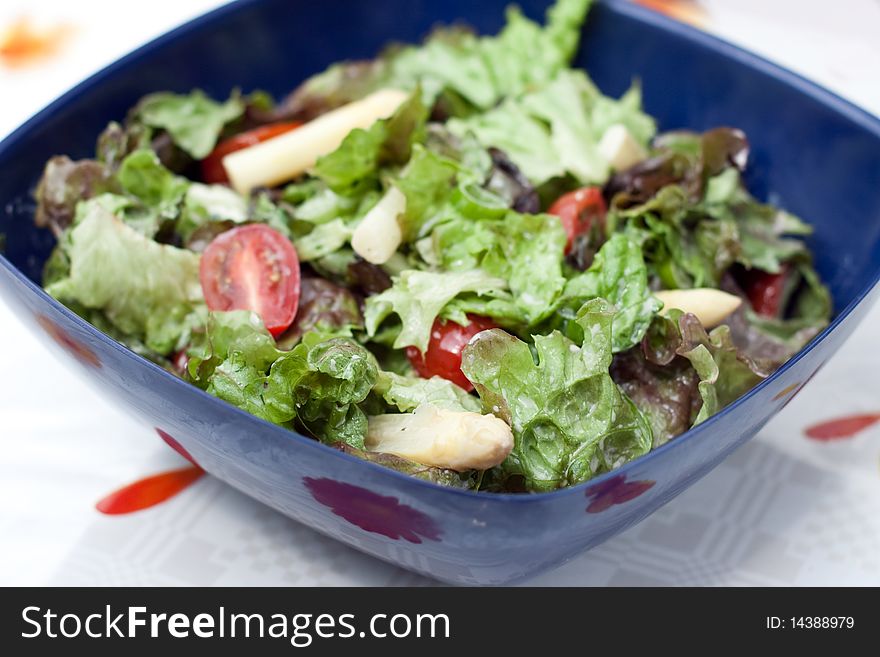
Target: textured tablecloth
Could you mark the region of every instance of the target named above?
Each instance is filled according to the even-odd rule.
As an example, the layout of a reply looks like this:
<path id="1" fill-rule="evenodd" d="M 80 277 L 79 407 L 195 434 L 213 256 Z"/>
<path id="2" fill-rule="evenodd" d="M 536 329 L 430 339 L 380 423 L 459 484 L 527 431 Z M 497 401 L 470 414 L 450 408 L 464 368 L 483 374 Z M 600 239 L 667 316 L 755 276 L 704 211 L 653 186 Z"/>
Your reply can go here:
<path id="1" fill-rule="evenodd" d="M 125 516 L 105 516 L 96 511 L 95 502 L 126 483 L 186 464 L 154 434 L 102 399 L 30 335 L 4 305 L 0 308 L 0 584 L 209 585 L 307 585 L 428 584 L 432 582 L 361 554 L 289 520 L 208 476 L 161 505 Z M 880 584 L 880 422 L 846 439 L 819 441 L 805 436 L 805 428 L 837 417 L 879 413 L 880 310 L 878 306 L 835 358 L 762 433 L 698 483 L 648 519 L 601 546 L 528 583 L 552 585 L 783 585 Z M 702 15 L 705 28 L 759 52 L 814 79 L 876 113 L 880 113 L 880 44 L 880 1 L 839 0 L 830 11 L 826 3 L 789 0 L 708 0 L 685 8 Z M 4 1 L 0 11 L 0 31 L 28 16 L 45 29 L 61 26 L 57 54 L 24 64 L 0 54 L 0 135 L 4 134 L 77 80 L 158 33 L 218 3 L 207 0 L 140 3 Z"/>

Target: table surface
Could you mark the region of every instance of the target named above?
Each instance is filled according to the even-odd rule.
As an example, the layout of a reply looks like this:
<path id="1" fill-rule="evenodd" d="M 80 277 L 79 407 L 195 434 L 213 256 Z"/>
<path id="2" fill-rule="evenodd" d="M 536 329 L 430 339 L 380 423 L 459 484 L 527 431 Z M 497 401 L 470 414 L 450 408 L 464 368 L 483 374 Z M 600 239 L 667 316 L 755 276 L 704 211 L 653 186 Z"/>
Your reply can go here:
<path id="1" fill-rule="evenodd" d="M 4 444 L 0 469 L 0 585 L 430 585 L 430 581 L 361 554 L 284 517 L 207 476 L 177 496 L 151 509 L 123 516 L 103 516 L 94 503 L 123 484 L 185 464 L 154 433 L 102 399 L 31 336 L 5 306 L 0 303 L 0 414 Z M 808 439 L 804 428 L 837 417 L 880 412 L 875 374 L 880 368 L 880 304 L 839 353 L 775 420 L 710 474 L 642 523 L 556 570 L 527 582 L 541 585 L 880 585 L 880 423 L 846 439 L 824 442 Z M 825 3 L 793 0 L 703 0 L 703 27 L 756 51 L 823 84 L 879 115 L 880 0 L 839 0 L 830 12 Z M 143 3 L 67 2 L 5 0 L 0 11 L 0 30 L 27 15 L 40 28 L 64 27 L 65 38 L 56 56 L 16 67 L 0 58 L 0 89 L 16 102 L 0 104 L 0 136 L 80 79 L 148 39 L 218 3 L 212 0 Z"/>

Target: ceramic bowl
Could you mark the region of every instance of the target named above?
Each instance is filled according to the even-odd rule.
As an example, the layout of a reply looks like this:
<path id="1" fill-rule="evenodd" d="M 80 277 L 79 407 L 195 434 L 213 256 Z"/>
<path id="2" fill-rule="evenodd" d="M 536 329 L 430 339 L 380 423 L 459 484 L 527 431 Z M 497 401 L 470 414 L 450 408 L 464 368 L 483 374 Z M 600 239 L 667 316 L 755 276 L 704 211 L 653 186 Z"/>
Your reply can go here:
<path id="1" fill-rule="evenodd" d="M 334 60 L 371 56 L 389 39 L 417 41 L 437 22 L 463 19 L 483 32 L 495 32 L 501 25 L 505 0 L 431 2 L 427 0 L 332 1 L 255 0 L 231 4 L 191 22 L 128 55 L 59 98 L 0 143 L 0 232 L 6 233 L 5 257 L 0 257 L 0 289 L 9 309 L 77 364 L 84 375 L 216 477 L 298 521 L 376 557 L 449 583 L 500 584 L 523 578 L 567 560 L 644 518 L 703 476 L 771 419 L 838 349 L 878 295 L 880 268 L 880 121 L 807 81 L 726 43 L 628 3 L 602 2 L 591 13 L 578 59 L 605 93 L 620 94 L 635 76 L 642 80 L 646 109 L 658 119 L 661 129 L 737 126 L 749 135 L 754 151 L 748 178 L 752 191 L 806 218 L 816 229 L 811 241 L 818 269 L 833 291 L 836 318 L 822 334 L 776 373 L 715 417 L 652 453 L 588 483 L 549 494 L 497 495 L 445 489 L 362 461 L 258 419 L 202 392 L 131 352 L 47 296 L 39 286 L 41 268 L 54 242 L 50 233 L 33 227 L 31 193 L 46 160 L 57 152 L 85 158 L 93 152 L 95 138 L 108 121 L 121 118 L 141 95 L 158 90 L 187 91 L 196 86 L 224 98 L 232 87 L 268 89 L 278 97 Z M 527 14 L 541 17 L 546 2 L 519 0 Z"/>

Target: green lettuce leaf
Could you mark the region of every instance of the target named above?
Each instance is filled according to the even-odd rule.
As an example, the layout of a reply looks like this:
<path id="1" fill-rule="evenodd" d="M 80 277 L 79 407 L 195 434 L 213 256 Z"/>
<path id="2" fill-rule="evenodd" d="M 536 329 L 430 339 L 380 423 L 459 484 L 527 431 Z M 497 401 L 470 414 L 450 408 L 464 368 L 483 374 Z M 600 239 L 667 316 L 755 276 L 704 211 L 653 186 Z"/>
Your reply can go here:
<path id="1" fill-rule="evenodd" d="M 184 243 L 189 246 L 196 235 L 205 235 L 208 242 L 214 235 L 214 228 L 219 232 L 248 220 L 248 203 L 244 198 L 225 185 L 206 185 L 199 183 L 191 183 L 186 191 L 181 209 L 175 225 L 175 231 Z"/>
<path id="2" fill-rule="evenodd" d="M 677 185 L 669 185 L 662 188 L 652 199 L 641 205 L 623 210 L 611 210 L 608 217 L 609 233 L 619 229 L 640 246 L 652 273 L 658 277 L 666 289 L 718 286 L 722 276 L 737 260 L 741 251 L 740 233 L 736 222 L 729 218 L 717 219 L 706 215 L 699 203 L 692 200 L 684 188 Z"/>
<path id="3" fill-rule="evenodd" d="M 449 271 L 466 271 L 478 268 L 490 276 L 506 281 L 522 324 L 533 325 L 544 319 L 551 313 L 566 284 L 561 265 L 565 243 L 565 234 L 557 217 L 543 214 L 531 215 L 508 211 L 498 219 L 478 220 L 465 216 L 438 225 L 431 234 L 432 249 L 440 266 Z"/>
<path id="4" fill-rule="evenodd" d="M 372 354 L 354 341 L 343 338 L 334 338 L 317 344 L 310 349 L 306 358 L 307 371 L 300 377 L 293 389 L 293 395 L 299 421 L 309 433 L 328 443 L 342 442 L 358 449 L 364 449 L 363 443 L 367 429 L 367 413 L 358 405 L 366 400 L 376 381 L 378 367 Z M 273 378 L 270 374 L 268 393 L 274 391 Z"/>
<path id="5" fill-rule="evenodd" d="M 689 360 L 701 379 L 699 388 L 703 403 L 694 424 L 698 424 L 723 409 L 753 387 L 770 373 L 742 355 L 732 341 L 729 328 L 723 325 L 716 328 L 707 334 L 700 323 L 693 316 L 683 315 L 680 321 L 683 342 L 677 353 Z"/>
<path id="6" fill-rule="evenodd" d="M 611 167 L 599 150 L 599 143 L 606 129 L 615 124 L 624 125 L 633 137 L 644 146 L 655 132 L 654 121 L 640 110 L 641 100 L 639 88 L 635 86 L 618 101 L 603 96 L 581 70 L 563 70 L 540 87 L 521 96 L 509 98 L 496 108 L 462 119 L 453 119 L 448 124 L 451 131 L 458 135 L 474 134 L 482 145 L 501 148 L 534 185 L 539 186 L 551 179 L 569 174 L 582 183 L 603 183 L 608 177 Z"/>
<path id="7" fill-rule="evenodd" d="M 143 98 L 132 112 L 132 120 L 139 121 L 150 128 L 166 130 L 176 145 L 195 159 L 201 159 L 207 156 L 215 146 L 224 126 L 240 117 L 245 110 L 245 101 L 237 94 L 233 94 L 227 101 L 220 103 L 209 98 L 202 92 L 197 90 L 185 95 L 162 92 L 149 95 Z"/>
<path id="8" fill-rule="evenodd" d="M 668 133 L 657 137 L 658 148 L 653 157 L 627 171 L 616 174 L 605 187 L 612 200 L 608 218 L 608 232 L 623 231 L 641 246 L 652 276 L 658 276 L 664 288 L 719 287 L 725 273 L 734 265 L 775 273 L 780 272 L 785 264 L 810 265 L 811 255 L 802 237 L 812 232 L 800 219 L 771 205 L 759 202 L 746 190 L 741 173 L 748 159 L 748 142 L 741 132 L 728 128 L 716 128 L 700 135 L 684 132 Z"/>
<path id="9" fill-rule="evenodd" d="M 559 0 L 547 11 L 547 24 L 544 28 L 527 18 L 515 7 L 508 10 L 506 27 L 495 37 L 479 37 L 466 29 L 457 27 L 436 29 L 423 45 L 390 48 L 375 60 L 337 64 L 302 84 L 284 104 L 289 115 L 309 117 L 365 96 L 383 86 L 412 90 L 421 87 L 426 101 L 454 114 L 464 114 L 493 107 L 501 98 L 518 94 L 544 82 L 566 67 L 576 52 L 583 23 L 590 5 L 590 0 Z"/>
<path id="10" fill-rule="evenodd" d="M 202 388 L 207 387 L 216 368 L 232 354 L 238 352 L 244 355 L 245 360 L 264 374 L 267 369 L 282 353 L 276 347 L 275 341 L 266 329 L 260 317 L 255 313 L 238 309 L 237 311 L 214 311 L 209 313 L 205 325 L 198 331 L 194 332 L 187 350 L 187 373 L 190 381 Z"/>
<path id="11" fill-rule="evenodd" d="M 652 444 L 651 428 L 647 421 L 616 385 L 607 372 L 612 360 L 611 339 L 612 307 L 600 298 L 585 305 L 577 320 L 582 326 L 584 341 L 581 348 L 557 331 L 545 336 L 534 336 L 535 357 L 527 344 L 497 328 L 482 332 L 465 347 L 462 356 L 462 371 L 474 383 L 486 412 L 493 412 L 511 425 L 515 439 L 514 451 L 492 476 L 510 486 L 512 480 L 520 479 L 526 490 L 541 491 L 579 483 L 647 452 Z"/>
<path id="12" fill-rule="evenodd" d="M 810 261 L 810 254 L 803 240 L 798 238 L 811 234 L 812 229 L 795 216 L 773 206 L 761 203 L 754 199 L 741 183 L 739 170 L 731 167 L 708 180 L 704 197 L 700 207 L 710 216 L 719 221 L 733 221 L 737 225 L 740 243 L 736 261 L 748 268 L 755 268 L 771 273 L 778 273 L 785 262 Z"/>
<path id="13" fill-rule="evenodd" d="M 428 110 L 422 102 L 419 94 L 414 94 L 401 105 L 390 118 L 377 120 L 369 129 L 356 129 L 351 131 L 336 150 L 318 159 L 315 168 L 315 175 L 326 183 L 331 190 L 337 194 L 350 195 L 363 192 L 367 188 L 377 185 L 379 168 L 391 164 L 404 164 L 409 159 L 413 142 L 421 141 L 428 116 Z"/>
<path id="14" fill-rule="evenodd" d="M 70 264 L 69 275 L 52 283 L 46 291 L 64 303 L 78 304 L 89 309 L 102 311 L 110 322 L 124 335 L 131 335 L 159 354 L 167 354 L 180 347 L 193 327 L 201 323 L 204 305 L 199 277 L 199 256 L 192 252 L 157 243 L 145 237 L 121 221 L 97 199 L 79 204 L 75 223 L 65 236 L 61 246 Z"/>
<path id="15" fill-rule="evenodd" d="M 404 376 L 390 372 L 379 372 L 374 391 L 381 396 L 389 406 L 393 406 L 400 412 L 411 412 L 424 403 L 451 410 L 480 412 L 480 402 L 457 385 L 443 378 L 436 376 L 427 379 L 414 376 Z"/>
<path id="16" fill-rule="evenodd" d="M 330 444 L 342 442 L 362 450 L 367 426 L 367 414 L 361 407 L 376 383 L 379 372 L 375 359 L 366 349 L 351 339 L 310 332 L 290 351 L 281 351 L 256 314 L 244 311 L 210 313 L 204 331 L 196 335 L 188 351 L 187 378 L 211 394 L 268 421 L 290 427 L 298 426 L 317 438 Z"/>
<path id="17" fill-rule="evenodd" d="M 369 336 L 375 336 L 381 323 L 393 313 L 399 316 L 403 326 L 394 341 L 394 348 L 400 349 L 412 345 L 425 352 L 434 321 L 448 302 L 463 292 L 469 292 L 503 298 L 507 296 L 505 281 L 478 270 L 438 273 L 414 270 L 406 270 L 393 279 L 393 286 L 380 294 L 368 297 L 365 303 L 365 326 Z"/>
<path id="18" fill-rule="evenodd" d="M 457 162 L 445 155 L 427 149 L 420 143 L 414 146 L 410 161 L 395 182 L 395 186 L 403 193 L 406 199 L 406 209 L 399 221 L 404 235 L 404 240 L 408 242 L 422 236 L 429 227 L 446 218 L 450 197 L 457 177 L 462 169 Z"/>
<path id="19" fill-rule="evenodd" d="M 115 177 L 123 191 L 133 203 L 121 209 L 121 217 L 131 226 L 148 237 L 153 237 L 160 229 L 164 222 L 177 220 L 182 202 L 190 185 L 187 179 L 173 174 L 161 164 L 156 154 L 150 149 L 140 149 L 131 153 L 122 161 Z"/>
<path id="20" fill-rule="evenodd" d="M 647 269 L 642 256 L 641 248 L 624 234 L 615 234 L 601 247 L 587 271 L 577 275 L 566 283 L 564 294 L 557 312 L 567 335 L 578 343 L 582 338 L 579 324 L 573 321 L 578 310 L 587 301 L 600 297 L 614 305 L 616 309 L 612 324 L 612 346 L 615 353 L 627 350 L 641 341 L 662 303 L 652 295 L 648 287 Z"/>

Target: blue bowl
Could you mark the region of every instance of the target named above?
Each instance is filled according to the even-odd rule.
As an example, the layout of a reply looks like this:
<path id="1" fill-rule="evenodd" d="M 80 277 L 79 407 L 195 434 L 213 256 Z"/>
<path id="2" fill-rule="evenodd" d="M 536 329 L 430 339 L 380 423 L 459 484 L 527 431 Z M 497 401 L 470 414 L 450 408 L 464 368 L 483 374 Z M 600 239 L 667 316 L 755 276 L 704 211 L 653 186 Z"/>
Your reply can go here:
<path id="1" fill-rule="evenodd" d="M 162 37 L 98 73 L 53 103 L 0 143 L 0 232 L 7 233 L 6 258 L 0 257 L 0 290 L 13 311 L 49 343 L 57 343 L 96 385 L 130 409 L 211 474 L 294 519 L 376 557 L 450 583 L 501 584 L 535 574 L 596 545 L 648 515 L 696 481 L 762 428 L 838 349 L 879 294 L 880 261 L 880 121 L 809 82 L 719 40 L 629 4 L 602 3 L 591 13 L 579 60 L 605 92 L 619 95 L 635 76 L 643 81 L 645 105 L 664 129 L 733 125 L 744 129 L 753 143 L 750 188 L 806 218 L 816 229 L 812 242 L 819 270 L 834 294 L 836 315 L 828 329 L 775 374 L 715 417 L 652 453 L 589 483 L 551 493 L 532 495 L 498 495 L 449 490 L 367 463 L 255 418 L 179 380 L 114 341 L 47 296 L 39 287 L 41 267 L 54 241 L 49 233 L 33 227 L 31 192 L 45 161 L 56 152 L 85 158 L 93 152 L 95 137 L 110 119 L 120 119 L 139 96 L 155 90 L 200 88 L 222 97 L 233 87 L 263 88 L 281 96 L 303 78 L 338 59 L 371 56 L 389 39 L 418 40 L 435 22 L 465 19 L 482 31 L 496 31 L 501 25 L 505 0 L 471 1 L 387 0 L 308 3 L 283 0 L 253 0 L 224 7 Z M 526 13 L 539 18 L 547 2 L 520 0 Z"/>

